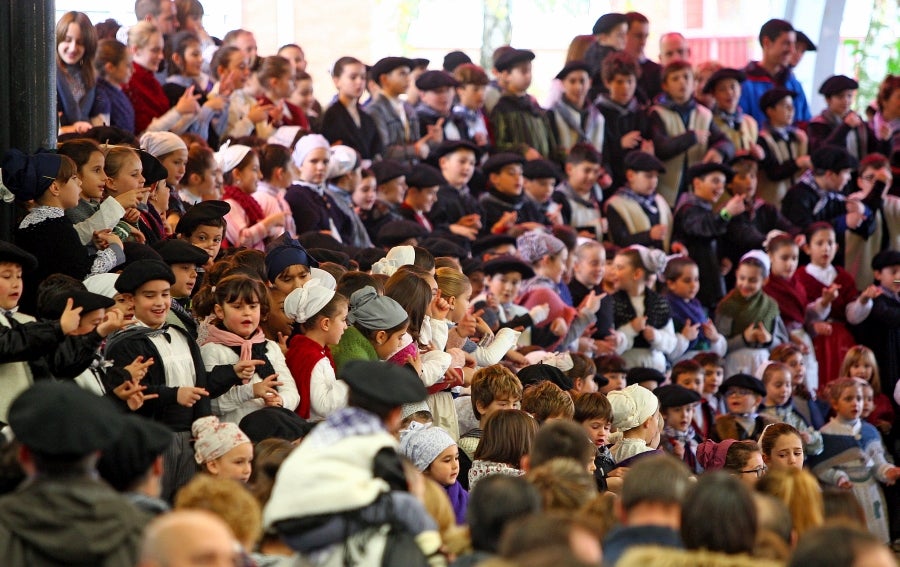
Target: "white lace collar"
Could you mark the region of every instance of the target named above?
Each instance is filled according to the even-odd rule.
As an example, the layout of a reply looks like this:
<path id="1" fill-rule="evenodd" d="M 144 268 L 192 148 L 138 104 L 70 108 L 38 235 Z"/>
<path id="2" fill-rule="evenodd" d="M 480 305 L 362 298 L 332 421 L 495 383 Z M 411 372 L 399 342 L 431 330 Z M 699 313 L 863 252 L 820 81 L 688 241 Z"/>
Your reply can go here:
<path id="1" fill-rule="evenodd" d="M 33 225 L 35 225 L 47 220 L 58 218 L 64 216 L 64 211 L 62 208 L 49 206 L 37 206 L 32 208 L 20 224 L 19 229 L 23 229 Z"/>

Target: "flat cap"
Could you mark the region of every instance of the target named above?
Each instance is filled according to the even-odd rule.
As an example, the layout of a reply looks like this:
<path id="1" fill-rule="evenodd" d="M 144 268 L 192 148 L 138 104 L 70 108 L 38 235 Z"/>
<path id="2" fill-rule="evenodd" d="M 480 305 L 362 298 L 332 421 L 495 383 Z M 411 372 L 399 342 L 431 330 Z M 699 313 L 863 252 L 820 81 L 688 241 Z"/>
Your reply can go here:
<path id="1" fill-rule="evenodd" d="M 400 177 L 407 175 L 410 171 L 401 163 L 394 160 L 383 160 L 372 165 L 372 169 L 375 175 L 377 185 L 383 184 Z"/>
<path id="2" fill-rule="evenodd" d="M 38 265 L 38 261 L 36 257 L 23 249 L 7 241 L 0 240 L 0 262 L 9 263 L 14 263 L 20 265 L 23 271 L 30 271 L 35 269 Z"/>
<path id="3" fill-rule="evenodd" d="M 471 64 L 472 60 L 468 55 L 461 51 L 456 50 L 448 53 L 444 56 L 442 66 L 444 70 L 451 73 L 459 66 L 463 64 Z"/>
<path id="4" fill-rule="evenodd" d="M 628 385 L 637 384 L 648 381 L 653 381 L 659 384 L 663 383 L 665 380 L 665 375 L 661 372 L 653 368 L 643 367 L 633 367 L 628 370 L 626 374 L 626 381 Z"/>
<path id="5" fill-rule="evenodd" d="M 722 384 L 719 389 L 719 393 L 726 396 L 729 388 L 741 388 L 749 390 L 760 396 L 766 396 L 766 389 L 761 380 L 749 374 L 743 373 L 738 373 L 727 378 Z"/>
<path id="6" fill-rule="evenodd" d="M 146 260 L 128 265 L 120 275 L 115 284 L 115 289 L 121 293 L 132 293 L 147 282 L 158 280 L 163 280 L 173 284 L 175 283 L 175 277 L 169 265 L 160 260 Z"/>
<path id="7" fill-rule="evenodd" d="M 493 155 L 486 160 L 482 167 L 482 171 L 487 175 L 500 172 L 505 167 L 512 164 L 524 165 L 525 159 L 522 155 L 511 152 L 501 152 Z"/>
<path id="8" fill-rule="evenodd" d="M 448 72 L 440 70 L 430 70 L 423 73 L 416 79 L 415 84 L 420 91 L 426 91 L 435 90 L 446 87 L 456 88 L 460 83 Z"/>
<path id="9" fill-rule="evenodd" d="M 773 87 L 760 96 L 759 103 L 761 110 L 765 111 L 767 109 L 776 106 L 779 102 L 788 97 L 795 98 L 799 94 L 795 91 L 779 87 Z"/>
<path id="10" fill-rule="evenodd" d="M 855 90 L 859 88 L 859 83 L 856 81 L 844 75 L 834 75 L 825 80 L 820 87 L 818 92 L 824 96 L 828 97 L 849 90 Z"/>
<path id="11" fill-rule="evenodd" d="M 406 67 L 411 70 L 414 68 L 414 64 L 412 60 L 404 57 L 394 57 L 392 56 L 383 58 L 376 62 L 371 68 L 370 75 L 373 80 L 380 83 L 380 79 L 381 75 L 388 74 L 400 67 Z"/>
<path id="12" fill-rule="evenodd" d="M 656 388 L 653 392 L 659 400 L 661 408 L 679 407 L 696 403 L 701 401 L 701 395 L 695 391 L 680 385 L 673 384 Z"/>
<path id="13" fill-rule="evenodd" d="M 575 60 L 567 63 L 557 75 L 555 78 L 561 81 L 565 79 L 570 74 L 577 71 L 583 71 L 591 75 L 591 68 L 586 62 L 579 60 Z"/>
<path id="14" fill-rule="evenodd" d="M 261 408 L 246 415 L 239 423 L 239 427 L 251 440 L 255 444 L 265 439 L 273 438 L 282 439 L 293 442 L 307 435 L 314 425 L 287 408 L 274 406 Z"/>
<path id="15" fill-rule="evenodd" d="M 198 203 L 189 208 L 176 225 L 175 233 L 181 235 L 190 235 L 198 226 L 205 225 L 210 225 L 215 221 L 221 221 L 230 212 L 231 208 L 227 202 L 220 200 L 209 200 Z"/>
<path id="16" fill-rule="evenodd" d="M 498 72 L 509 71 L 513 69 L 514 67 L 523 63 L 531 62 L 535 57 L 535 53 L 529 50 L 515 49 L 510 49 L 501 55 L 494 63 L 494 67 Z"/>
<path id="17" fill-rule="evenodd" d="M 666 173 L 665 165 L 657 158 L 651 154 L 641 151 L 632 151 L 627 154 L 624 159 L 624 165 L 626 170 L 641 171 L 656 171 L 660 173 Z"/>
<path id="18" fill-rule="evenodd" d="M 718 82 L 728 79 L 733 79 L 740 83 L 746 80 L 746 74 L 740 70 L 732 68 L 723 68 L 714 72 L 709 78 L 702 91 L 705 94 L 712 94 L 714 91 Z"/>
<path id="19" fill-rule="evenodd" d="M 348 385 L 353 394 L 374 402 L 391 406 L 400 406 L 404 404 L 422 401 L 427 397 L 427 390 L 419 377 L 407 367 L 380 361 L 371 361 L 355 360 L 349 362 L 341 368 L 338 378 L 344 380 Z"/>
<path id="20" fill-rule="evenodd" d="M 440 171 L 435 167 L 425 164 L 416 164 L 406 176 L 406 183 L 408 187 L 420 189 L 438 186 L 446 183 Z"/>
<path id="21" fill-rule="evenodd" d="M 692 166 L 686 171 L 686 182 L 691 183 L 696 178 L 705 176 L 711 173 L 718 172 L 726 176 L 726 180 L 730 180 L 734 177 L 734 172 L 728 165 L 718 163 L 710 162 L 708 163 L 699 163 Z"/>
<path id="22" fill-rule="evenodd" d="M 523 174 L 525 178 L 533 180 L 538 179 L 544 179 L 551 178 L 558 182 L 562 180 L 562 173 L 558 166 L 552 161 L 544 159 L 531 160 L 526 161 L 523 167 Z"/>
<path id="23" fill-rule="evenodd" d="M 483 263 L 482 269 L 486 276 L 492 276 L 496 274 L 519 273 L 523 279 L 529 279 L 534 277 L 534 272 L 531 267 L 520 259 L 514 256 L 501 256 Z"/>
<path id="24" fill-rule="evenodd" d="M 156 459 L 171 445 L 174 435 L 169 428 L 151 420 L 135 414 L 123 415 L 121 427 L 121 435 L 117 441 L 105 449 L 97 465 L 98 472 L 103 479 L 119 492 L 123 492 L 132 487 L 134 483 L 143 477 Z"/>

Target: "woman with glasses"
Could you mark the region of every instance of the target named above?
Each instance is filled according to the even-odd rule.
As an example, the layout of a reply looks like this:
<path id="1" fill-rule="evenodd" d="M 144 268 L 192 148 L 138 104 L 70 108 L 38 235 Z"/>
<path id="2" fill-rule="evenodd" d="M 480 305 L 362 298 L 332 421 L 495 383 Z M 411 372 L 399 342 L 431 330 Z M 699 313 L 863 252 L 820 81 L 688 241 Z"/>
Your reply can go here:
<path id="1" fill-rule="evenodd" d="M 738 477 L 741 482 L 751 488 L 769 471 L 764 461 L 759 445 L 755 441 L 749 440 L 739 441 L 728 439 L 719 443 L 709 440 L 701 444 L 697 450 L 697 461 L 707 471 L 722 470 Z"/>

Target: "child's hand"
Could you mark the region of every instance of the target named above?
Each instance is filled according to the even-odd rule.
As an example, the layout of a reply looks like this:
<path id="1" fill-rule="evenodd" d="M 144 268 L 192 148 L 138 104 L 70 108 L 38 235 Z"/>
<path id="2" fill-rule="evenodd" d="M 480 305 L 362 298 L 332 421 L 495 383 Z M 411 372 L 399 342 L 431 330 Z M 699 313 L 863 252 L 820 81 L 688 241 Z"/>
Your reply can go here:
<path id="1" fill-rule="evenodd" d="M 887 484 L 891 485 L 895 483 L 900 477 L 900 467 L 893 467 L 890 470 L 889 468 L 885 474 L 888 481 Z"/>
<path id="2" fill-rule="evenodd" d="M 277 334 L 277 341 L 282 353 L 286 355 L 288 351 L 288 337 L 279 331 Z"/>
<path id="3" fill-rule="evenodd" d="M 716 327 L 714 323 L 711 319 L 706 319 L 708 320 L 700 324 L 704 335 L 709 342 L 716 342 L 719 337 L 718 329 Z"/>
<path id="4" fill-rule="evenodd" d="M 277 374 L 273 374 L 258 382 L 254 383 L 252 387 L 254 398 L 260 398 L 265 400 L 273 395 L 278 396 L 279 393 L 277 387 L 283 385 L 283 382 L 277 381 L 278 376 Z"/>
<path id="5" fill-rule="evenodd" d="M 204 396 L 209 396 L 207 389 L 196 387 L 179 387 L 176 396 L 178 404 L 187 407 L 193 407 L 197 401 L 198 401 Z"/>
<path id="6" fill-rule="evenodd" d="M 755 325 L 751 324 L 744 330 L 742 334 L 745 342 L 749 344 L 758 342 L 757 337 L 757 329 Z"/>
<path id="7" fill-rule="evenodd" d="M 271 228 L 275 227 L 284 226 L 285 222 L 285 212 L 279 211 L 268 216 L 262 221 L 267 228 Z"/>
<path id="8" fill-rule="evenodd" d="M 802 441 L 804 445 L 805 445 L 809 444 L 811 440 L 811 436 L 808 432 L 804 431 L 800 431 L 799 434 Z"/>
<path id="9" fill-rule="evenodd" d="M 882 294 L 882 288 L 874 285 L 870 285 L 859 295 L 864 301 L 868 300 L 872 300 Z"/>
<path id="10" fill-rule="evenodd" d="M 79 328 L 81 313 L 84 307 L 73 307 L 74 303 L 72 298 L 69 296 L 64 310 L 60 318 L 60 328 L 64 335 L 70 335 Z"/>
<path id="11" fill-rule="evenodd" d="M 821 297 L 825 306 L 829 305 L 838 297 L 841 286 L 838 284 L 831 284 L 833 285 L 826 287 L 828 288 L 823 289 Z"/>
<path id="12" fill-rule="evenodd" d="M 533 147 L 530 147 L 525 151 L 524 156 L 527 161 L 542 159 L 545 157 Z"/>
<path id="13" fill-rule="evenodd" d="M 794 345 L 798 347 L 803 355 L 807 355 L 809 352 L 809 348 L 802 338 L 798 336 L 794 335 L 790 335 L 790 340 Z"/>
<path id="14" fill-rule="evenodd" d="M 766 328 L 762 322 L 757 323 L 759 342 L 763 344 L 769 344 L 772 340 L 772 336 L 770 332 Z"/>
<path id="15" fill-rule="evenodd" d="M 645 329 L 646 325 L 647 317 L 645 316 L 643 317 L 635 317 L 630 323 L 631 327 L 635 332 L 639 333 Z"/>
<path id="16" fill-rule="evenodd" d="M 458 220 L 456 224 L 466 227 L 470 228 L 474 228 L 476 230 L 480 230 L 482 227 L 482 223 L 481 216 L 477 213 L 473 213 L 462 217 Z"/>
<path id="17" fill-rule="evenodd" d="M 406 363 L 413 367 L 417 375 L 421 376 L 422 372 L 422 364 L 421 359 L 418 353 L 415 356 L 411 355 L 407 357 Z"/>
<path id="18" fill-rule="evenodd" d="M 137 206 L 139 200 L 142 192 L 136 189 L 123 192 L 115 196 L 114 199 L 125 209 L 132 209 Z"/>
<path id="19" fill-rule="evenodd" d="M 108 248 L 108 244 L 106 240 L 100 236 L 103 234 L 107 234 L 112 231 L 109 229 L 103 229 L 105 230 L 94 231 L 92 238 L 92 243 L 95 248 L 99 251 Z"/>
<path id="20" fill-rule="evenodd" d="M 622 136 L 621 141 L 621 147 L 624 149 L 633 149 L 641 143 L 642 139 L 641 134 L 639 130 L 634 130 L 629 132 Z"/>
<path id="21" fill-rule="evenodd" d="M 655 148 L 654 143 L 652 139 L 643 139 L 640 143 L 640 151 L 653 155 L 655 155 Z"/>
<path id="22" fill-rule="evenodd" d="M 861 125 L 862 121 L 858 114 L 854 111 L 850 111 L 844 118 L 844 123 L 851 128 L 856 128 Z"/>
<path id="23" fill-rule="evenodd" d="M 103 321 L 97 326 L 96 331 L 100 336 L 104 338 L 126 326 L 133 324 L 136 321 L 126 321 L 122 312 L 116 309 L 109 309 L 106 313 Z"/>
<path id="24" fill-rule="evenodd" d="M 508 211 L 503 213 L 499 220 L 491 227 L 491 232 L 495 234 L 500 233 L 504 233 L 515 226 L 519 214 L 515 211 Z"/>
<path id="25" fill-rule="evenodd" d="M 256 124 L 265 121 L 273 107 L 271 104 L 265 105 L 254 104 L 251 107 L 246 116 L 252 123 Z"/>
<path id="26" fill-rule="evenodd" d="M 723 159 L 722 155 L 714 149 L 709 149 L 704 156 L 702 160 L 703 163 L 722 163 Z"/>
<path id="27" fill-rule="evenodd" d="M 832 332 L 832 326 L 830 323 L 823 321 L 813 322 L 813 330 L 817 336 L 830 336 Z"/>
<path id="28" fill-rule="evenodd" d="M 765 156 L 765 152 L 761 145 L 757 144 L 753 144 L 750 149 L 750 155 L 756 158 L 756 160 L 761 162 Z"/>
<path id="29" fill-rule="evenodd" d="M 451 233 L 465 238 L 472 241 L 476 240 L 478 233 L 478 229 L 473 228 L 464 226 L 460 224 L 451 224 L 449 227 Z"/>
<path id="30" fill-rule="evenodd" d="M 466 313 L 460 320 L 454 328 L 456 333 L 463 338 L 469 337 L 475 334 L 477 325 L 477 318 L 472 314 Z"/>
<path id="31" fill-rule="evenodd" d="M 650 239 L 659 241 L 663 240 L 667 233 L 668 227 L 662 224 L 659 224 L 652 226 L 649 232 Z"/>
<path id="32" fill-rule="evenodd" d="M 804 156 L 799 156 L 795 159 L 795 163 L 800 170 L 807 170 L 812 168 L 811 156 L 807 155 L 802 155 Z"/>
<path id="33" fill-rule="evenodd" d="M 694 130 L 693 132 L 695 135 L 698 145 L 706 145 L 708 142 L 710 134 L 710 130 Z"/>
<path id="34" fill-rule="evenodd" d="M 846 214 L 846 224 L 848 228 L 852 229 L 856 229 L 862 224 L 865 219 L 864 213 L 856 211 L 848 211 Z"/>
<path id="35" fill-rule="evenodd" d="M 846 489 L 850 489 L 852 488 L 852 484 L 850 480 L 846 477 L 842 478 L 837 481 L 837 485 L 839 488 Z"/>
<path id="36" fill-rule="evenodd" d="M 533 324 L 537 325 L 541 323 L 546 320 L 548 316 L 550 311 L 549 304 L 545 303 L 531 308 L 529 314 L 531 317 Z"/>
<path id="37" fill-rule="evenodd" d="M 478 132 L 474 134 L 473 139 L 474 143 L 478 146 L 482 146 L 487 145 L 488 141 L 487 135 L 483 132 Z"/>
<path id="38" fill-rule="evenodd" d="M 680 459 L 683 459 L 685 449 L 684 444 L 676 440 L 672 440 L 671 442 L 673 454 Z"/>
<path id="39" fill-rule="evenodd" d="M 200 110 L 200 106 L 198 100 L 201 95 L 194 95 L 194 85 L 192 85 L 187 88 L 174 107 L 179 114 L 184 115 L 189 115 L 198 113 Z"/>
<path id="40" fill-rule="evenodd" d="M 107 233 L 99 233 L 97 237 L 105 241 L 107 246 L 111 245 L 116 244 L 121 247 L 122 246 L 122 242 L 120 238 L 111 231 Z"/>
<path id="41" fill-rule="evenodd" d="M 549 328 L 552 334 L 558 337 L 564 337 L 568 331 L 568 325 L 563 318 L 559 317 L 552 321 Z"/>
<path id="42" fill-rule="evenodd" d="M 724 208 L 731 216 L 735 216 L 739 215 L 743 213 L 747 210 L 746 203 L 743 197 L 738 195 L 734 195 L 725 204 Z"/>
<path id="43" fill-rule="evenodd" d="M 133 225 L 137 223 L 140 219 L 140 211 L 136 208 L 133 207 L 126 210 L 122 218 L 126 222 Z"/>
<path id="44" fill-rule="evenodd" d="M 283 105 L 272 105 L 268 112 L 270 122 L 275 125 L 280 125 L 283 119 L 284 109 Z"/>
<path id="45" fill-rule="evenodd" d="M 688 341 L 692 341 L 699 336 L 700 327 L 700 323 L 693 323 L 689 318 L 685 321 L 683 329 L 680 332 L 681 335 L 685 337 Z"/>
<path id="46" fill-rule="evenodd" d="M 137 383 L 130 380 L 126 380 L 120 385 L 113 389 L 113 393 L 120 399 L 125 402 L 131 411 L 135 411 L 141 408 L 146 400 L 158 398 L 158 394 L 142 394 L 146 390 L 146 386 L 142 386 Z"/>
<path id="47" fill-rule="evenodd" d="M 151 357 L 144 361 L 144 356 L 138 356 L 128 366 L 124 367 L 131 377 L 131 381 L 137 384 L 145 377 L 150 366 L 154 365 L 154 359 Z"/>
<path id="48" fill-rule="evenodd" d="M 584 313 L 596 313 L 600 306 L 601 302 L 606 295 L 607 294 L 597 294 L 592 290 L 582 301 L 579 307 L 579 312 Z"/>
<path id="49" fill-rule="evenodd" d="M 657 330 L 651 326 L 646 326 L 641 332 L 643 337 L 648 341 L 652 343 L 656 335 L 655 331 Z"/>
<path id="50" fill-rule="evenodd" d="M 234 372 L 243 382 L 245 384 L 252 378 L 257 368 L 255 367 L 266 363 L 262 360 L 247 360 L 245 361 L 240 361 L 233 366 Z"/>
<path id="51" fill-rule="evenodd" d="M 616 332 L 614 329 L 610 329 L 610 334 L 603 339 L 597 340 L 594 341 L 594 347 L 596 353 L 603 354 L 613 354 L 616 352 L 617 342 Z"/>

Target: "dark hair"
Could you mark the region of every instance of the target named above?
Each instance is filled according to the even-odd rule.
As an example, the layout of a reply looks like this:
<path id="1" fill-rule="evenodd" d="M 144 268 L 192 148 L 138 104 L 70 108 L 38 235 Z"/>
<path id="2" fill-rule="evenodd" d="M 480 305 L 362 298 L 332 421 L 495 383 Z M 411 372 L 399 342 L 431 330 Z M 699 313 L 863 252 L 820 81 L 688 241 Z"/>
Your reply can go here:
<path id="1" fill-rule="evenodd" d="M 370 274 L 360 271 L 348 271 L 338 280 L 336 291 L 346 297 L 350 297 L 353 293 L 366 286 L 372 286 L 379 294 L 383 294 L 384 290 L 381 282 Z"/>
<path id="2" fill-rule="evenodd" d="M 76 24 L 80 27 L 81 39 L 84 50 L 84 54 L 78 64 L 85 89 L 91 89 L 95 84 L 96 79 L 93 62 L 97 49 L 98 42 L 96 31 L 89 17 L 81 12 L 71 11 L 64 14 L 56 24 L 55 37 L 55 45 L 57 46 L 64 41 L 70 24 Z M 58 49 L 55 49 L 58 71 L 67 73 L 66 67 L 59 55 Z"/>
<path id="3" fill-rule="evenodd" d="M 765 250 L 769 255 L 773 254 L 778 250 L 786 246 L 798 246 L 790 234 L 785 233 L 776 235 L 770 238 L 765 243 Z"/>
<path id="4" fill-rule="evenodd" d="M 201 144 L 194 143 L 189 146 L 188 154 L 183 179 L 189 180 L 191 174 L 196 174 L 203 178 L 212 173 L 212 171 L 216 166 L 214 154 L 210 148 Z"/>
<path id="5" fill-rule="evenodd" d="M 641 69 L 639 63 L 636 58 L 623 51 L 610 53 L 603 61 L 601 67 L 602 78 L 604 82 L 611 82 L 617 75 L 630 76 L 634 76 L 636 79 L 641 77 Z"/>
<path id="6" fill-rule="evenodd" d="M 795 31 L 791 23 L 781 19 L 770 19 L 761 26 L 758 37 L 759 43 L 762 47 L 764 38 L 767 38 L 772 41 L 776 41 L 783 33 Z"/>
<path id="7" fill-rule="evenodd" d="M 237 47 L 233 45 L 224 45 L 215 51 L 212 57 L 209 67 L 210 73 L 214 79 L 218 80 L 222 79 L 218 72 L 219 67 L 227 68 L 231 63 L 231 59 L 232 55 L 237 54 L 243 55 L 243 52 Z"/>
<path id="8" fill-rule="evenodd" d="M 260 304 L 260 314 L 262 319 L 268 314 L 269 308 L 268 298 L 264 284 L 258 280 L 244 275 L 230 275 L 221 279 L 215 287 L 213 297 L 216 305 L 222 305 L 233 302 L 242 301 L 249 303 L 256 302 Z"/>
<path id="9" fill-rule="evenodd" d="M 697 361 L 690 359 L 686 359 L 680 361 L 673 366 L 670 376 L 671 383 L 676 384 L 679 377 L 683 374 L 694 374 L 703 372 L 702 366 Z"/>
<path id="10" fill-rule="evenodd" d="M 471 491 L 467 513 L 467 521 L 469 525 L 473 550 L 496 553 L 504 529 L 510 522 L 541 510 L 541 498 L 536 488 L 524 478 L 504 475 L 490 475 L 479 482 Z"/>
<path id="11" fill-rule="evenodd" d="M 463 86 L 471 84 L 478 86 L 485 86 L 489 84 L 489 78 L 483 69 L 477 65 L 470 63 L 466 63 L 458 66 L 453 72 L 454 78 Z"/>
<path id="12" fill-rule="evenodd" d="M 560 458 L 573 459 L 585 467 L 594 459 L 596 449 L 581 425 L 570 420 L 556 420 L 543 424 L 538 430 L 534 438 L 530 454 L 530 467 L 537 467 L 553 459 Z"/>
<path id="13" fill-rule="evenodd" d="M 365 65 L 357 58 L 348 56 L 345 56 L 338 59 L 334 64 L 332 70 L 332 77 L 337 78 L 341 76 L 343 72 L 345 67 L 352 65 L 362 65 L 365 69 Z"/>
<path id="14" fill-rule="evenodd" d="M 701 549 L 728 554 L 753 554 L 757 530 L 757 511 L 750 490 L 735 476 L 719 471 L 712 471 L 701 476 L 693 489 L 688 495 L 682 507 L 681 524 L 681 533 L 686 549 Z"/>
<path id="15" fill-rule="evenodd" d="M 594 358 L 594 362 L 597 368 L 597 372 L 602 375 L 608 373 L 616 372 L 617 373 L 623 373 L 627 372 L 628 368 L 626 361 L 616 354 L 602 354 Z"/>
<path id="16" fill-rule="evenodd" d="M 413 265 L 423 269 L 428 272 L 430 272 L 435 269 L 435 262 L 433 254 L 428 250 L 422 247 L 417 246 L 413 246 L 414 252 L 415 252 Z"/>
<path id="17" fill-rule="evenodd" d="M 291 163 L 291 150 L 288 148 L 279 144 L 267 144 L 259 156 L 261 173 L 265 180 L 270 180 L 278 168 L 287 169 Z"/>
<path id="18" fill-rule="evenodd" d="M 591 375 L 595 375 L 597 371 L 594 361 L 586 355 L 574 352 L 570 354 L 573 365 L 571 369 L 564 373 L 574 382 L 577 379 L 584 379 Z"/>
<path id="19" fill-rule="evenodd" d="M 762 454 L 769 457 L 774 449 L 777 439 L 785 435 L 792 434 L 800 438 L 800 434 L 798 430 L 789 424 L 783 422 L 779 422 L 768 425 L 764 430 L 759 440 L 759 444 Z"/>
<path id="20" fill-rule="evenodd" d="M 204 10 L 203 6 L 199 0 L 175 0 L 176 8 L 176 16 L 179 23 L 179 27 L 184 28 L 187 26 L 187 21 L 189 17 L 199 20 L 204 16 Z"/>
<path id="21" fill-rule="evenodd" d="M 78 170 L 85 166 L 93 154 L 98 152 L 102 154 L 102 150 L 99 144 L 94 140 L 87 138 L 77 138 L 65 142 L 59 145 L 57 149 L 57 153 L 69 157 L 74 163 Z"/>
<path id="22" fill-rule="evenodd" d="M 885 103 L 889 100 L 895 90 L 900 89 L 900 75 L 887 75 L 880 85 L 879 88 L 876 100 L 876 104 L 879 110 L 883 111 Z"/>
<path id="23" fill-rule="evenodd" d="M 667 505 L 681 505 L 685 498 L 691 486 L 691 479 L 690 472 L 684 462 L 669 455 L 656 455 L 641 459 L 630 469 L 622 484 L 621 501 L 623 508 L 627 511 L 642 503 L 647 503 Z"/>
<path id="24" fill-rule="evenodd" d="M 663 273 L 663 278 L 667 283 L 676 280 L 681 277 L 685 268 L 692 266 L 697 267 L 696 261 L 686 256 L 679 256 L 669 260 L 667 263 Z"/>
<path id="25" fill-rule="evenodd" d="M 822 494 L 823 498 L 824 512 L 824 516 L 831 521 L 841 519 L 845 519 L 853 522 L 857 522 L 861 525 L 865 525 L 866 521 L 865 514 L 856 497 L 853 492 L 835 487 L 825 487 Z"/>
<path id="26" fill-rule="evenodd" d="M 175 62 L 175 54 L 184 62 L 185 51 L 193 44 L 200 44 L 199 38 L 194 32 L 186 31 L 179 31 L 172 36 L 166 43 L 166 66 L 169 76 L 183 74 L 184 69 Z"/>
<path id="27" fill-rule="evenodd" d="M 573 419 L 576 422 L 582 423 L 592 419 L 601 419 L 612 422 L 613 416 L 612 406 L 604 394 L 597 392 L 576 394 L 573 398 L 575 411 Z"/>
<path id="28" fill-rule="evenodd" d="M 566 157 L 566 163 L 571 164 L 578 164 L 584 162 L 588 162 L 594 164 L 601 164 L 601 157 L 600 153 L 592 144 L 584 142 L 573 145 Z"/>
<path id="29" fill-rule="evenodd" d="M 263 89 L 268 90 L 268 81 L 274 78 L 278 78 L 286 74 L 293 75 L 292 66 L 286 58 L 277 55 L 266 57 L 261 60 L 260 66 L 257 72 L 259 82 Z"/>
<path id="30" fill-rule="evenodd" d="M 77 174 L 78 170 L 74 161 L 66 155 L 60 155 L 60 164 L 55 179 L 56 182 L 63 184 L 67 183 L 69 179 Z"/>
<path id="31" fill-rule="evenodd" d="M 270 497 L 277 473 L 281 465 L 295 447 L 291 442 L 284 439 L 274 438 L 269 438 L 261 441 L 255 445 L 251 471 L 251 475 L 248 481 L 248 487 L 261 506 L 265 506 Z"/>
<path id="32" fill-rule="evenodd" d="M 735 441 L 727 450 L 725 461 L 723 466 L 723 470 L 728 471 L 734 474 L 740 474 L 744 469 L 750 457 L 754 453 L 761 453 L 760 448 L 756 441 L 751 440 Z"/>
<path id="33" fill-rule="evenodd" d="M 521 468 L 521 458 L 530 453 L 532 445 L 538 426 L 534 418 L 523 410 L 510 409 L 492 413 L 485 421 L 482 438 L 474 454 L 474 459 L 503 463 L 514 468 Z"/>
<path id="34" fill-rule="evenodd" d="M 625 17 L 626 16 L 629 28 L 630 28 L 633 23 L 650 23 L 647 17 L 641 13 L 633 11 L 625 13 Z"/>
<path id="35" fill-rule="evenodd" d="M 889 159 L 881 153 L 874 152 L 867 155 L 859 161 L 859 166 L 856 170 L 860 173 L 867 169 L 881 169 L 890 165 Z"/>
<path id="36" fill-rule="evenodd" d="M 663 67 L 661 74 L 661 81 L 664 85 L 670 74 L 686 70 L 689 70 L 693 77 L 693 67 L 690 62 L 683 60 L 674 60 Z"/>
<path id="37" fill-rule="evenodd" d="M 229 171 L 224 173 L 223 177 L 226 184 L 230 184 L 234 182 L 234 172 L 243 169 L 251 164 L 254 158 L 258 159 L 259 154 L 255 148 L 251 147 L 250 149 L 237 165 Z"/>
<path id="38" fill-rule="evenodd" d="M 294 326 L 299 327 L 299 331 L 304 334 L 315 326 L 319 320 L 326 318 L 334 318 L 342 308 L 346 308 L 349 304 L 349 300 L 344 296 L 336 292 L 333 297 L 315 314 L 305 322 Z"/>
<path id="39" fill-rule="evenodd" d="M 99 77 L 106 78 L 105 64 L 107 63 L 116 66 L 126 59 L 128 52 L 126 45 L 114 39 L 104 39 L 99 41 L 96 54 L 93 63 L 96 72 Z"/>
<path id="40" fill-rule="evenodd" d="M 408 270 L 399 270 L 390 277 L 384 286 L 385 296 L 394 299 L 409 314 L 409 321 L 408 332 L 415 342 L 419 342 L 421 327 L 432 299 L 432 290 L 428 283 L 420 277 L 411 277 Z"/>
<path id="41" fill-rule="evenodd" d="M 840 522 L 811 530 L 800 538 L 787 567 L 807 567 L 811 565 L 818 567 L 843 567 L 855 564 L 855 560 L 866 550 L 874 548 L 883 548 L 884 544 L 874 535 L 856 526 L 846 522 Z"/>
<path id="42" fill-rule="evenodd" d="M 761 270 L 762 272 L 763 279 L 768 276 L 769 271 L 766 265 L 762 261 L 755 257 L 749 256 L 741 259 L 738 264 L 738 268 L 743 265 L 753 267 Z"/>
<path id="43" fill-rule="evenodd" d="M 574 251 L 578 243 L 578 236 L 574 228 L 568 225 L 554 225 L 551 229 L 551 234 L 564 243 L 567 250 L 570 254 Z"/>
<path id="44" fill-rule="evenodd" d="M 701 352 L 694 356 L 693 360 L 702 366 L 711 366 L 724 367 L 724 361 L 723 357 L 714 352 Z"/>
<path id="45" fill-rule="evenodd" d="M 238 249 L 232 249 L 226 252 L 231 261 L 232 266 L 227 275 L 239 274 L 248 276 L 259 281 L 265 285 L 267 281 L 267 274 L 265 262 L 265 253 L 258 250 L 247 248 L 242 248 Z"/>
<path id="46" fill-rule="evenodd" d="M 54 299 L 71 291 L 82 291 L 87 290 L 85 286 L 80 280 L 62 273 L 55 273 L 50 275 L 38 284 L 36 299 L 36 315 L 40 318 L 59 318 L 57 317 L 52 317 L 49 312 Z"/>
<path id="47" fill-rule="evenodd" d="M 811 242 L 814 235 L 819 232 L 824 231 L 829 231 L 836 234 L 834 227 L 829 223 L 825 221 L 818 221 L 814 222 L 807 226 L 804 232 L 807 242 Z"/>
<path id="48" fill-rule="evenodd" d="M 198 319 L 205 318 L 213 314 L 213 306 L 216 304 L 213 290 L 221 279 L 227 277 L 234 268 L 233 258 L 229 257 L 225 257 L 214 262 L 212 266 L 205 271 L 203 281 L 200 287 L 191 300 L 191 310 Z"/>

